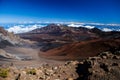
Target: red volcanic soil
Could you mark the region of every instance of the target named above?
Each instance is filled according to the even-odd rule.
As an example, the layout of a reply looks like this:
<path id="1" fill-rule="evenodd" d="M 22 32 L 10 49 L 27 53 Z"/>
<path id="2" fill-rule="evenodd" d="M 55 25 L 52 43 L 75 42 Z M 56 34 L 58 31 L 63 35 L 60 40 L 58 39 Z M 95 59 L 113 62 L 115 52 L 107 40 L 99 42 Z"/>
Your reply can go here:
<path id="1" fill-rule="evenodd" d="M 89 57 L 96 56 L 100 53 L 106 51 L 118 48 L 120 48 L 120 39 L 115 39 L 107 40 L 103 39 L 105 40 L 98 39 L 100 40 L 95 40 L 87 41 L 77 42 L 70 44 L 57 48 L 52 49 L 48 51 L 41 56 L 43 56 L 47 58 L 60 59 L 58 60 L 73 59 L 79 59 Z"/>

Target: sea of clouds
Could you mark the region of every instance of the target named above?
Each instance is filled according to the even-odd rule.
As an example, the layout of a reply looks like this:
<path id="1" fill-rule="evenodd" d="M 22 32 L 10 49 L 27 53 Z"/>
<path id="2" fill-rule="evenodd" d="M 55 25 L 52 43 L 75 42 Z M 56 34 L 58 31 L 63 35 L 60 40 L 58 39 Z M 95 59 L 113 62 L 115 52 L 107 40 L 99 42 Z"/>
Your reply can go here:
<path id="1" fill-rule="evenodd" d="M 70 27 L 84 27 L 89 29 L 96 28 L 94 27 L 101 29 L 101 30 L 106 32 L 111 31 L 120 31 L 120 25 L 118 24 L 107 24 L 93 23 L 86 23 L 88 24 L 84 23 L 64 23 L 64 24 L 69 26 Z M 8 30 L 10 32 L 14 32 L 15 34 L 19 33 L 23 33 L 28 32 L 35 29 L 43 27 L 48 25 L 48 22 L 47 24 L 43 23 L 45 24 L 41 23 L 37 24 L 38 23 L 34 24 L 20 24 L 8 25 L 10 24 L 6 25 L 5 26 L 6 30 Z"/>
<path id="2" fill-rule="evenodd" d="M 15 34 L 19 33 L 23 33 L 31 31 L 35 29 L 40 28 L 45 26 L 47 25 L 34 24 L 30 25 L 28 24 L 22 24 L 20 25 L 19 24 L 9 27 L 7 27 L 6 30 L 10 32 L 14 32 Z"/>

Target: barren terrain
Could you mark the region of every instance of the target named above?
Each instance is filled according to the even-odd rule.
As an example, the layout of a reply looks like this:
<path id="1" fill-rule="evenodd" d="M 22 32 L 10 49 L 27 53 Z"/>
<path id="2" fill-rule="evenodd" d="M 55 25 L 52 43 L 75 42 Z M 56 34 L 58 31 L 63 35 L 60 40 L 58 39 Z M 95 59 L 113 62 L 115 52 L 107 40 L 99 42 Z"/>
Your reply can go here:
<path id="1" fill-rule="evenodd" d="M 0 80 L 97 80 L 119 80 L 120 68 L 120 32 L 104 32 L 96 28 L 92 29 L 83 28 L 79 27 L 79 28 L 68 27 L 64 25 L 58 25 L 52 24 L 45 27 L 38 29 L 33 30 L 33 31 L 21 34 L 17 34 L 17 35 L 8 32 L 2 28 L 0 28 Z"/>

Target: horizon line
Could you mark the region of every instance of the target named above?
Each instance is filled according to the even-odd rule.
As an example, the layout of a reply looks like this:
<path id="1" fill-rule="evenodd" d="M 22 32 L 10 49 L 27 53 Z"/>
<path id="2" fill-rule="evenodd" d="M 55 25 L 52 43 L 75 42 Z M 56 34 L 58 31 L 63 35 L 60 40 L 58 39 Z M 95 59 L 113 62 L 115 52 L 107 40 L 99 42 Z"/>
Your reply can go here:
<path id="1" fill-rule="evenodd" d="M 50 24 L 90 24 L 103 25 L 120 25 L 120 23 L 105 23 L 99 22 L 101 23 L 97 22 L 86 22 L 72 21 L 23 21 L 19 22 L 0 22 L 0 24 L 38 24 L 42 23 L 45 24 L 43 23 Z"/>

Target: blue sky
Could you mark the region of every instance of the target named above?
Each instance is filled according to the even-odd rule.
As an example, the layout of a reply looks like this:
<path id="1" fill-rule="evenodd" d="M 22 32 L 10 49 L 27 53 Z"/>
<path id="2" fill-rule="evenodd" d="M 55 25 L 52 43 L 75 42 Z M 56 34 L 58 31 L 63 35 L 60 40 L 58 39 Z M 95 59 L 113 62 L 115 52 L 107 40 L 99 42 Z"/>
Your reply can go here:
<path id="1" fill-rule="evenodd" d="M 11 22 L 15 22 L 32 21 L 52 21 L 52 22 L 56 21 L 65 22 L 63 21 L 70 22 L 68 21 L 77 22 L 89 22 L 106 23 L 120 23 L 120 0 L 0 0 L 0 23 L 7 22 L 5 23 Z"/>

